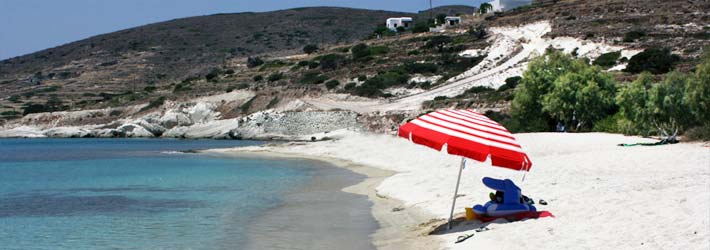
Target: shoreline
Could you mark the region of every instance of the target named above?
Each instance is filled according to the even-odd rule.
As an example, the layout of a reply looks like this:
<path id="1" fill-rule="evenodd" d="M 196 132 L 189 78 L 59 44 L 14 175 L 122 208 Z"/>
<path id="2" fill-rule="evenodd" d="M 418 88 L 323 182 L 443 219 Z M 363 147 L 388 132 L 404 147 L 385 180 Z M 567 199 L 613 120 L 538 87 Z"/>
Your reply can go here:
<path id="1" fill-rule="evenodd" d="M 372 214 L 382 227 L 372 237 L 373 244 L 379 249 L 471 249 L 484 248 L 507 249 L 561 249 L 577 248 L 602 249 L 611 245 L 618 249 L 637 249 L 639 245 L 655 248 L 683 247 L 692 249 L 710 244 L 709 216 L 706 212 L 710 205 L 706 195 L 710 181 L 710 152 L 707 143 L 684 143 L 651 147 L 618 147 L 619 143 L 654 142 L 653 139 L 604 133 L 532 133 L 515 135 L 535 164 L 523 182 L 523 173 L 471 161 L 464 170 L 455 213 L 460 216 L 465 208 L 488 200 L 489 189 L 481 184 L 481 178 L 487 177 L 512 179 L 529 198 L 546 200 L 549 204 L 537 205 L 538 211 L 549 211 L 557 217 L 510 222 L 498 220 L 489 223 L 467 222 L 454 224 L 453 230 L 434 234 L 428 234 L 437 227 L 445 224 L 450 210 L 452 194 L 460 159 L 389 135 L 350 132 L 336 140 L 307 143 L 266 144 L 257 146 L 228 149 L 206 150 L 225 154 L 314 159 L 327 162 L 360 173 L 375 169 L 366 181 L 343 191 L 366 193 L 373 203 Z M 683 230 L 667 231 L 658 225 L 681 224 Z M 475 233 L 474 237 L 460 244 L 454 244 L 458 236 Z M 483 226 L 489 229 L 478 233 L 475 229 Z M 402 208 L 401 212 L 394 212 L 392 208 Z M 619 239 L 619 233 L 627 236 Z"/>
<path id="2" fill-rule="evenodd" d="M 293 153 L 284 153 L 267 150 L 251 150 L 244 148 L 231 148 L 229 149 L 211 149 L 198 151 L 209 156 L 216 156 L 242 158 L 287 159 L 301 159 L 325 163 L 331 167 L 336 167 L 365 176 L 364 180 L 356 184 L 344 188 L 340 191 L 348 193 L 366 196 L 372 204 L 369 212 L 378 224 L 376 231 L 370 235 L 370 240 L 375 249 L 382 250 L 392 250 L 413 249 L 417 250 L 438 249 L 443 246 L 439 240 L 433 237 L 421 237 L 428 234 L 430 230 L 421 224 L 435 217 L 421 209 L 413 207 L 405 207 L 404 201 L 378 194 L 376 188 L 387 178 L 393 176 L 397 172 L 369 166 L 331 157 L 322 157 Z"/>

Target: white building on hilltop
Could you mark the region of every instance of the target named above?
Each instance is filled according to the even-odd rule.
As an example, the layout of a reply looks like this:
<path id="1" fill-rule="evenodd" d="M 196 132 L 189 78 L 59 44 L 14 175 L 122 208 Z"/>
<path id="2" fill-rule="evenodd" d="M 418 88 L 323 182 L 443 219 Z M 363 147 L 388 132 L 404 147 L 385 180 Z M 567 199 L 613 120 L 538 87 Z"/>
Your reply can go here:
<path id="1" fill-rule="evenodd" d="M 494 0 L 488 3 L 492 5 L 492 11 L 495 12 L 502 12 L 514 9 L 518 7 L 524 6 L 532 4 L 532 0 Z"/>
<path id="2" fill-rule="evenodd" d="M 404 27 L 404 29 L 409 29 L 411 26 L 412 28 L 413 18 L 409 17 L 395 17 L 393 18 L 388 18 L 386 22 L 386 24 L 387 28 L 393 31 L 397 31 L 398 26 L 399 27 Z"/>

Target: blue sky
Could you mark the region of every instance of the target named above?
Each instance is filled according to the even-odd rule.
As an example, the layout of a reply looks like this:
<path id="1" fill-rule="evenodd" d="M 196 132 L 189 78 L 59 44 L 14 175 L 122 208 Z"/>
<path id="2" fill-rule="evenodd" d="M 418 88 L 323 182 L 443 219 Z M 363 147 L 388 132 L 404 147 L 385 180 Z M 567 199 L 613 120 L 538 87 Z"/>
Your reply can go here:
<path id="1" fill-rule="evenodd" d="M 414 12 L 428 8 L 429 0 L 0 0 L 0 60 L 33 52 L 101 34 L 151 23 L 184 17 L 221 13 L 230 13 L 250 11 L 258 12 L 308 6 L 334 6 Z M 434 6 L 460 4 L 477 6 L 484 0 L 433 0 Z"/>

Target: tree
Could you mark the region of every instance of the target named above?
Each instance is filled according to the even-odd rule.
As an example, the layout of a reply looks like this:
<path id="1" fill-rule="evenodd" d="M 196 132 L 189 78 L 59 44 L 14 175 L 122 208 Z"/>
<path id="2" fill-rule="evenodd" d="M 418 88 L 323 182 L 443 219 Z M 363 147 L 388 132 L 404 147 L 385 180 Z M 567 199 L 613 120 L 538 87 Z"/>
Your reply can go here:
<path id="1" fill-rule="evenodd" d="M 703 62 L 696 67 L 695 78 L 688 82 L 688 83 L 685 95 L 685 100 L 686 104 L 694 115 L 696 120 L 704 125 L 710 125 L 710 51 L 706 51 Z"/>
<path id="2" fill-rule="evenodd" d="M 483 2 L 479 7 L 479 13 L 481 14 L 485 14 L 493 10 L 493 6 L 489 3 L 487 2 Z"/>
<path id="3" fill-rule="evenodd" d="M 690 109 L 684 100 L 684 96 L 689 80 L 688 76 L 678 72 L 672 72 L 666 76 L 664 80 L 650 89 L 647 104 L 647 111 L 650 116 L 651 125 L 658 129 L 661 135 L 672 136 L 680 132 L 682 132 L 693 124 L 694 118 L 689 111 Z"/>
<path id="4" fill-rule="evenodd" d="M 619 111 L 625 119 L 633 122 L 633 131 L 627 131 L 633 133 L 639 133 L 643 135 L 648 135 L 652 128 L 651 126 L 650 115 L 647 108 L 647 103 L 649 92 L 653 84 L 653 75 L 647 72 L 640 75 L 637 79 L 630 84 L 620 89 L 616 97 L 616 102 L 620 109 Z"/>
<path id="5" fill-rule="evenodd" d="M 309 54 L 311 54 L 319 50 L 318 46 L 313 44 L 309 44 L 303 47 L 303 52 Z"/>
<path id="6" fill-rule="evenodd" d="M 597 67 L 586 66 L 579 71 L 567 73 L 558 78 L 554 83 L 550 91 L 543 96 L 542 104 L 543 106 L 542 110 L 549 113 L 555 119 L 571 126 L 577 131 L 584 128 L 589 129 L 593 128 L 594 123 L 602 119 L 610 113 L 615 107 L 615 102 L 614 100 L 616 92 L 615 82 L 609 74 L 603 72 Z"/>
<path id="7" fill-rule="evenodd" d="M 551 118 L 548 113 L 542 111 L 542 99 L 545 94 L 549 92 L 557 78 L 570 71 L 578 71 L 586 64 L 582 61 L 574 59 L 570 56 L 554 50 L 548 50 L 544 55 L 532 60 L 528 65 L 528 69 L 523 73 L 523 78 L 515 90 L 515 96 L 512 102 L 511 107 L 512 126 L 514 130 L 527 131 L 548 131 L 550 127 L 549 122 Z"/>

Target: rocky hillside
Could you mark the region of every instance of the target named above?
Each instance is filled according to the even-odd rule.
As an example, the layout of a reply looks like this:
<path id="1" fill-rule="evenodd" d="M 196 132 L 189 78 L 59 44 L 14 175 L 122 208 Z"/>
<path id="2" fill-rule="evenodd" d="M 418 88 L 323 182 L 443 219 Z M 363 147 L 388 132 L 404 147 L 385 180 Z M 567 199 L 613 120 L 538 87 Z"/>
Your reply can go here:
<path id="1" fill-rule="evenodd" d="M 180 73 L 186 75 L 174 79 L 164 76 L 146 80 L 137 76 L 141 72 L 154 72 L 158 66 L 147 63 L 162 47 L 133 52 L 135 57 L 123 56 L 120 62 L 99 65 L 92 56 L 56 67 L 66 70 L 29 73 L 29 80 L 19 83 L 17 77 L 0 83 L 5 97 L 0 96 L 0 112 L 5 114 L 5 125 L 0 121 L 0 136 L 139 136 L 239 138 L 307 138 L 311 135 L 343 128 L 355 128 L 381 132 L 390 131 L 403 121 L 429 109 L 453 107 L 478 109 L 482 111 L 507 112 L 517 82 L 530 61 L 550 48 L 593 61 L 610 54 L 619 54 L 606 68 L 622 83 L 635 78 L 636 74 L 622 71 L 633 56 L 650 47 L 670 47 L 681 59 L 676 67 L 687 71 L 694 65 L 697 57 L 710 42 L 706 34 L 710 28 L 707 3 L 692 1 L 682 6 L 660 1 L 550 1 L 504 13 L 477 15 L 463 15 L 463 24 L 453 27 L 437 27 L 435 32 L 389 32 L 380 30 L 380 36 L 373 35 L 374 28 L 361 32 L 365 38 L 349 43 L 320 44 L 315 52 L 306 55 L 298 48 L 251 54 L 251 60 L 241 55 L 226 56 L 212 64 L 206 61 L 189 62 L 189 68 Z M 471 9 L 452 7 L 435 9 L 435 13 L 447 14 L 472 11 Z M 419 20 L 426 20 L 428 13 L 421 11 Z M 112 75 L 121 72 L 131 75 L 124 77 Z M 41 113 L 47 109 L 66 112 Z M 99 77 L 108 77 L 103 81 L 93 81 Z M 664 8 L 677 7 L 671 13 Z M 299 12 L 304 10 L 290 10 L 283 13 Z M 679 18 L 675 12 L 686 13 Z"/>
<path id="2" fill-rule="evenodd" d="M 10 95 L 33 89 L 37 86 L 58 85 L 67 90 L 90 90 L 95 93 L 105 92 L 112 93 L 141 89 L 148 85 L 159 85 L 182 80 L 192 75 L 204 74 L 212 68 L 221 65 L 227 60 L 266 53 L 286 53 L 290 50 L 299 50 L 306 44 L 330 44 L 347 43 L 364 38 L 388 17 L 405 15 L 405 13 L 355 9 L 322 7 L 318 8 L 303 8 L 261 13 L 220 14 L 179 19 L 142 26 L 97 36 L 31 54 L 0 61 L 0 87 L 3 95 Z"/>
<path id="3" fill-rule="evenodd" d="M 512 11 L 498 14 L 487 19 L 494 25 L 518 25 L 540 20 L 550 20 L 552 24 L 552 31 L 546 35 L 550 37 L 565 36 L 576 37 L 592 41 L 603 41 L 634 48 L 646 48 L 655 46 L 673 48 L 676 53 L 689 57 L 699 55 L 702 48 L 710 43 L 710 30 L 707 26 L 710 22 L 710 2 L 703 0 L 672 1 L 661 0 L 540 0 L 533 6 L 520 8 Z"/>

